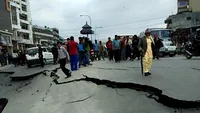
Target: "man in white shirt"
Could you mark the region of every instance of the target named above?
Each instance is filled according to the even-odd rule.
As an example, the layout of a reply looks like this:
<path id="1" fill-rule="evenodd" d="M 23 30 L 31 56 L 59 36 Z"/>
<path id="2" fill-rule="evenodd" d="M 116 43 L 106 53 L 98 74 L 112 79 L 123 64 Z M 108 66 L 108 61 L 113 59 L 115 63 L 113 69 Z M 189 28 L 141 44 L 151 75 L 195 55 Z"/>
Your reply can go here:
<path id="1" fill-rule="evenodd" d="M 60 65 L 60 67 L 67 77 L 70 77 L 71 75 L 71 71 L 65 67 L 67 60 L 69 61 L 70 60 L 69 55 L 67 51 L 63 46 L 62 48 L 62 42 L 59 42 L 57 43 L 58 47 L 58 57 Z"/>

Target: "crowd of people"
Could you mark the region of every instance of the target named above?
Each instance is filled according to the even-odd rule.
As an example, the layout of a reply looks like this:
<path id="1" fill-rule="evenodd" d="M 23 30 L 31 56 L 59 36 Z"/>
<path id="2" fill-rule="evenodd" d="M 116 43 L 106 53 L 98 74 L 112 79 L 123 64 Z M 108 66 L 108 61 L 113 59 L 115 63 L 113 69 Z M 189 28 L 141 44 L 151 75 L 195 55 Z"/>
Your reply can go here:
<path id="1" fill-rule="evenodd" d="M 133 36 L 131 40 L 128 35 L 123 37 L 119 36 L 116 35 L 114 40 L 110 40 L 112 39 L 109 37 L 107 42 L 106 45 L 108 52 L 108 56 L 110 61 L 114 59 L 115 59 L 115 62 L 119 62 L 123 60 L 133 60 L 137 58 L 139 61 L 140 59 L 140 53 L 138 49 L 138 45 L 139 41 L 140 38 L 136 35 Z M 162 41 L 156 34 L 154 37 L 155 44 L 156 43 L 153 50 L 153 54 L 154 58 L 160 59 L 159 58 L 159 50 L 163 45 Z"/>
<path id="2" fill-rule="evenodd" d="M 79 37 L 79 43 L 75 42 L 74 38 L 72 35 L 63 46 L 61 42 L 58 42 L 57 46 L 56 43 L 52 49 L 52 52 L 54 56 L 54 62 L 55 64 L 58 58 L 59 60 L 60 66 L 63 71 L 67 76 L 71 76 L 71 71 L 65 68 L 66 63 L 66 59 L 70 61 L 71 70 L 73 71 L 77 70 L 82 66 L 93 65 L 89 62 L 92 61 L 92 56 L 94 60 L 101 60 L 101 59 L 105 60 L 105 48 L 101 41 L 97 42 L 97 40 L 93 43 L 86 37 Z M 142 56 L 141 52 L 141 47 L 138 46 L 145 46 L 142 48 L 147 48 L 146 45 L 147 45 L 145 41 L 141 44 L 141 38 L 140 38 L 136 35 L 133 36 L 132 39 L 127 36 L 121 37 L 116 35 L 113 41 L 109 36 L 107 43 L 106 41 L 106 46 L 108 54 L 108 58 L 111 62 L 111 60 L 115 60 L 115 62 L 119 62 L 123 60 L 131 60 L 131 61 L 137 58 L 139 61 L 141 57 L 143 57 L 144 57 L 144 53 L 143 56 Z M 154 43 L 154 44 L 151 45 L 153 49 L 152 50 L 152 58 L 155 58 L 159 59 L 159 49 L 163 46 L 162 41 L 156 34 L 152 39 Z M 144 62 L 148 62 L 147 58 Z"/>
<path id="3" fill-rule="evenodd" d="M 58 59 L 58 61 L 62 70 L 66 75 L 68 77 L 72 76 L 71 75 L 71 72 L 72 71 L 76 71 L 77 70 L 82 66 L 92 65 L 90 61 L 103 59 L 104 60 L 105 51 L 105 47 L 103 45 L 101 41 L 97 42 L 97 40 L 95 40 L 95 43 L 91 43 L 93 42 L 88 39 L 90 38 L 84 37 L 79 37 L 79 43 L 78 43 L 75 41 L 73 36 L 69 37 L 71 38 L 68 38 L 66 43 L 58 42 L 56 45 L 55 43 L 53 49 L 52 47 L 52 51 L 54 58 L 53 57 L 55 65 L 56 64 Z M 70 64 L 71 70 L 67 69 L 65 66 L 68 61 L 70 61 Z"/>
<path id="4" fill-rule="evenodd" d="M 101 60 L 101 59 L 105 60 L 105 55 L 108 56 L 109 61 L 115 60 L 116 63 L 125 60 L 131 60 L 131 61 L 137 58 L 139 61 L 143 56 L 144 58 L 145 54 L 141 54 L 141 48 L 146 48 L 148 42 L 143 41 L 143 44 L 142 42 L 142 38 L 140 38 L 136 35 L 130 38 L 129 36 L 123 36 L 123 37 L 115 35 L 115 37 L 112 41 L 110 37 L 109 36 L 108 41 L 107 40 L 105 47 L 101 41 L 98 42 L 96 39 L 94 43 L 86 37 L 79 37 L 79 44 L 75 41 L 73 36 L 72 36 L 66 40 L 68 41 L 64 43 L 60 42 L 59 42 L 53 46 L 52 51 L 54 58 L 54 62 L 56 65 L 59 61 L 62 71 L 66 74 L 67 78 L 71 76 L 71 71 L 76 71 L 77 70 L 82 66 L 92 65 L 90 61 Z M 162 41 L 156 34 L 152 40 L 154 44 L 150 45 L 152 46 L 152 58 L 156 58 L 159 59 L 159 49 L 163 46 Z M 17 62 L 14 64 L 19 64 L 24 65 L 25 63 L 25 54 L 20 53 L 16 56 L 16 60 L 12 60 L 12 62 Z M 42 68 L 44 66 L 41 46 L 37 46 L 39 47 L 39 59 L 41 60 L 41 64 Z M 70 62 L 71 70 L 67 69 L 65 66 L 67 62 Z M 145 59 L 144 62 L 148 62 L 148 59 Z M 6 52 L 2 52 L 0 53 L 4 53 Z"/>
<path id="5" fill-rule="evenodd" d="M 111 62 L 111 60 L 115 60 L 115 62 L 119 62 L 125 60 L 131 60 L 131 61 L 137 58 L 139 61 L 141 57 L 144 67 L 144 75 L 147 76 L 152 74 L 149 72 L 152 64 L 152 59 L 156 59 L 155 58 L 159 59 L 159 51 L 161 47 L 163 47 L 162 39 L 161 39 L 156 35 L 155 34 L 152 38 L 150 31 L 147 29 L 145 33 L 145 36 L 140 38 L 136 35 L 133 36 L 131 40 L 128 35 L 123 37 L 115 35 L 115 36 L 114 40 L 111 40 L 110 36 L 106 44 L 108 53 L 108 58 Z"/>
<path id="6" fill-rule="evenodd" d="M 10 64 L 14 64 L 15 66 L 22 65 L 22 66 L 25 65 L 26 60 L 25 53 L 26 52 L 19 51 L 16 53 L 11 53 L 13 54 L 8 53 L 6 49 L 2 48 L 0 50 L 0 65 L 3 66 Z"/>

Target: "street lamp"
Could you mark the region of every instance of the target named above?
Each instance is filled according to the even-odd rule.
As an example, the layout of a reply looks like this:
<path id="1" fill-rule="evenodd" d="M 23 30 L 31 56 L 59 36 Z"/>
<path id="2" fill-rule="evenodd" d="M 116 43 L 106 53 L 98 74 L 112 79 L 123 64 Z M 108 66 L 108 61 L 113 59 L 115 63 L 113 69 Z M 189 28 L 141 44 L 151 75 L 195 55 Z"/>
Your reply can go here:
<path id="1" fill-rule="evenodd" d="M 104 28 L 102 27 L 95 27 L 95 40 L 96 38 L 96 34 L 97 36 L 96 30 L 100 28 Z"/>
<path id="2" fill-rule="evenodd" d="M 92 21 L 90 16 L 88 15 L 80 15 L 80 17 L 86 16 L 87 17 L 90 19 L 90 25 L 92 28 Z"/>
<path id="3" fill-rule="evenodd" d="M 80 17 L 86 16 L 87 17 L 90 19 L 90 25 L 92 28 L 92 21 L 90 16 L 88 15 L 80 15 Z M 92 40 L 92 34 L 91 36 L 91 42 Z"/>

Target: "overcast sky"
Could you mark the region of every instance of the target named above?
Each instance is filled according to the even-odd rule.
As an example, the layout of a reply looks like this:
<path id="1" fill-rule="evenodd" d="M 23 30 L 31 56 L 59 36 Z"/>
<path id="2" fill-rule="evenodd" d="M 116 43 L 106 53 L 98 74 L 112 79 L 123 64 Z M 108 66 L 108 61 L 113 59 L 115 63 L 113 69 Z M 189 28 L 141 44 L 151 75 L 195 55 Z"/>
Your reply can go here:
<path id="1" fill-rule="evenodd" d="M 114 37 L 114 35 L 131 34 L 138 34 L 143 31 L 147 28 L 158 27 L 166 27 L 164 21 L 168 16 L 177 12 L 177 0 L 38 0 L 30 0 L 31 12 L 33 24 L 42 26 L 57 27 L 60 31 L 60 35 L 64 38 L 68 38 L 69 36 L 73 36 L 77 37 L 81 36 L 80 33 L 81 28 L 87 20 L 89 25 L 89 17 L 80 17 L 81 14 L 85 15 L 89 15 L 92 19 L 92 23 L 93 31 L 97 27 L 104 27 L 97 30 L 97 38 L 104 40 L 108 37 Z"/>

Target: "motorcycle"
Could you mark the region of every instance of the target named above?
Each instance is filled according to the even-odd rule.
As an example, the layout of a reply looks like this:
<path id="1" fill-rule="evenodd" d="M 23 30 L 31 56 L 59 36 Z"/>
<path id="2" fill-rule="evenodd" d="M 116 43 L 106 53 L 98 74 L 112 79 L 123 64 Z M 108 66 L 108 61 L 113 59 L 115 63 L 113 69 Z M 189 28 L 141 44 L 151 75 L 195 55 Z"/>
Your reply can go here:
<path id="1" fill-rule="evenodd" d="M 200 51 L 199 47 L 200 47 L 199 45 L 195 45 L 191 43 L 189 43 L 184 46 L 185 52 L 185 57 L 188 59 L 190 59 L 194 56 L 200 56 Z"/>
<path id="2" fill-rule="evenodd" d="M 92 62 L 95 60 L 95 53 L 93 49 L 91 49 L 90 52 L 90 58 Z"/>

